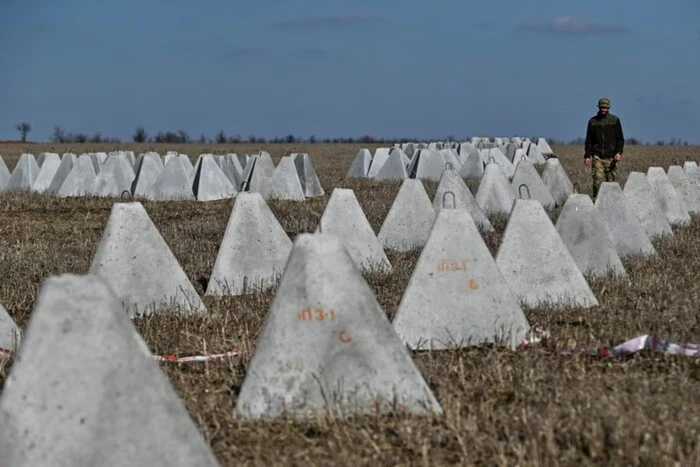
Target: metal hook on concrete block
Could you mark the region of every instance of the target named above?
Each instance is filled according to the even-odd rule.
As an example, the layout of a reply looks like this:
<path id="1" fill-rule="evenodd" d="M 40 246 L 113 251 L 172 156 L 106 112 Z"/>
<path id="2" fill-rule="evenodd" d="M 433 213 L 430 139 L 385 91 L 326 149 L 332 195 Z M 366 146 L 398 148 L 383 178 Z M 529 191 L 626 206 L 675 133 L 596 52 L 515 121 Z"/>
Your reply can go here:
<path id="1" fill-rule="evenodd" d="M 496 163 L 495 157 L 491 156 L 490 155 L 488 159 L 489 163 Z"/>
<path id="2" fill-rule="evenodd" d="M 518 189 L 519 195 L 521 199 L 525 199 L 522 196 L 522 188 L 524 187 L 526 189 L 528 198 L 526 199 L 530 199 L 531 198 L 529 188 L 526 184 L 521 184 Z"/>
<path id="3" fill-rule="evenodd" d="M 123 201 L 124 201 L 125 197 L 125 193 L 131 201 L 133 198 L 132 194 L 129 190 L 125 190 L 121 192 L 120 196 L 120 200 Z"/>
<path id="4" fill-rule="evenodd" d="M 448 194 L 452 196 L 452 209 L 456 209 L 456 198 L 454 192 L 450 191 L 446 191 L 443 195 L 442 206 L 443 204 L 443 209 L 447 209 L 446 202 L 446 198 Z"/>
<path id="5" fill-rule="evenodd" d="M 523 154 L 521 156 L 521 161 L 527 161 L 528 159 L 527 155 Z"/>

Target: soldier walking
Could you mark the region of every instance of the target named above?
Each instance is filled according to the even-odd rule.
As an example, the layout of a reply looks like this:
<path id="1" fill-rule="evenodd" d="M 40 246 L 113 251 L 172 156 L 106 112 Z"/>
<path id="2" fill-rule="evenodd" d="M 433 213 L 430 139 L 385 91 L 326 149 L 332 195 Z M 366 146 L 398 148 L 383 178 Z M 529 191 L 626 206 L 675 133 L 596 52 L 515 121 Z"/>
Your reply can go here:
<path id="1" fill-rule="evenodd" d="M 600 186 L 603 182 L 617 182 L 617 162 L 621 160 L 624 147 L 624 137 L 620 119 L 609 112 L 610 102 L 608 98 L 601 98 L 598 102 L 598 113 L 589 119 L 587 127 L 585 146 L 584 162 L 586 166 L 590 165 L 592 159 L 593 198 L 597 197 Z"/>

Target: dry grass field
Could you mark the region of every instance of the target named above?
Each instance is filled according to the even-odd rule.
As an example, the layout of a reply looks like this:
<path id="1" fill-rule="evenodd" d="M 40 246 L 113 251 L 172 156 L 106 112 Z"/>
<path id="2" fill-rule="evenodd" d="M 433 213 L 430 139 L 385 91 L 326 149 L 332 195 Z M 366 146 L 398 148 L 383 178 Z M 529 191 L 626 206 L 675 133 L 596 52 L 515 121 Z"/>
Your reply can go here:
<path id="1" fill-rule="evenodd" d="M 392 417 L 248 423 L 233 420 L 231 413 L 256 339 L 274 292 L 205 301 L 211 313 L 205 318 L 183 320 L 159 316 L 137 320 L 137 326 L 154 353 L 186 355 L 223 352 L 237 346 L 249 354 L 205 363 L 161 364 L 222 465 L 447 465 L 700 465 L 700 360 L 643 353 L 622 360 L 581 355 L 559 356 L 558 350 L 614 345 L 640 334 L 651 334 L 681 342 L 700 342 L 700 291 L 696 272 L 700 270 L 700 221 L 695 217 L 691 226 L 677 230 L 674 238 L 655 244 L 659 254 L 655 260 L 624 261 L 632 282 L 629 286 L 600 280 L 590 283 L 601 305 L 589 310 L 525 310 L 531 324 L 548 330 L 552 336 L 533 351 L 480 348 L 414 354 L 415 361 L 446 413 L 435 419 L 397 415 Z M 33 195 L 0 193 L 0 301 L 20 325 L 25 326 L 42 280 L 56 273 L 86 273 L 115 199 L 60 199 Z M 345 173 L 361 144 L 353 145 L 264 145 L 275 161 L 289 151 L 309 152 L 327 196 L 302 203 L 270 201 L 269 205 L 292 240 L 297 234 L 314 230 L 333 187 L 352 188 L 377 233 L 399 188 L 399 183 L 380 184 L 365 180 L 344 180 Z M 146 209 L 197 290 L 203 295 L 234 201 L 226 200 L 214 202 L 144 202 Z M 700 159 L 700 147 L 629 146 L 620 167 L 622 184 L 630 170 L 645 171 L 651 165 L 667 166 Z M 387 314 L 393 316 L 418 257 L 417 253 L 388 255 L 395 271 L 390 275 L 367 274 L 367 279 Z M 582 147 L 554 146 L 578 192 L 591 193 L 590 170 L 582 164 Z M 187 154 L 194 160 L 202 151 L 248 153 L 259 149 L 258 145 L 142 145 L 119 145 L 138 153 L 152 148 L 162 154 L 171 149 Z M 115 150 L 115 145 L 66 145 L 4 144 L 0 150 L 11 170 L 22 152 L 66 151 Z M 502 218 L 494 223 L 497 231 L 485 239 L 495 255 L 505 223 Z M 431 199 L 437 184 L 424 183 Z M 0 370 L 1 385 L 12 362 Z"/>

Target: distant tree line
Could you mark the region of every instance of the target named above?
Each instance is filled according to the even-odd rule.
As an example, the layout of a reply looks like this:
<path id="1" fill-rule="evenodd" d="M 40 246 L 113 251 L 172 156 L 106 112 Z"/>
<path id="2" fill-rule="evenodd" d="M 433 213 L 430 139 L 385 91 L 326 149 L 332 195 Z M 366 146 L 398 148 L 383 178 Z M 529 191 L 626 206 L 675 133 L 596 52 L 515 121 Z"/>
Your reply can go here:
<path id="1" fill-rule="evenodd" d="M 282 137 L 266 138 L 251 134 L 246 137 L 239 135 L 227 136 L 224 130 L 220 130 L 213 138 L 207 138 L 203 133 L 197 138 L 193 138 L 184 130 L 158 132 L 154 135 L 149 135 L 145 128 L 141 126 L 136 128 L 132 136 L 132 141 L 136 143 L 156 143 L 179 144 L 195 143 L 206 144 L 239 144 L 243 143 L 260 144 L 302 144 L 331 143 L 392 144 L 398 142 L 409 142 L 424 141 L 419 138 L 379 138 L 368 135 L 363 135 L 355 138 L 349 137 L 318 138 L 313 135 L 306 137 L 301 137 L 291 134 Z M 49 137 L 49 141 L 55 143 L 101 143 L 122 144 L 122 139 L 102 136 L 100 131 L 91 136 L 84 133 L 68 132 L 57 125 Z M 642 145 L 652 145 L 689 146 L 688 141 L 673 137 L 670 141 L 660 140 L 653 142 L 646 142 L 634 137 L 626 138 L 626 144 L 631 146 Z M 585 141 L 583 136 L 569 141 L 545 137 L 549 143 L 555 145 L 583 145 Z M 28 133 L 33 129 L 28 122 L 21 122 L 14 127 L 20 133 L 21 141 L 26 143 Z M 450 142 L 460 141 L 460 138 L 449 135 L 445 137 L 432 139 Z M 537 141 L 539 136 L 530 136 L 531 141 Z"/>

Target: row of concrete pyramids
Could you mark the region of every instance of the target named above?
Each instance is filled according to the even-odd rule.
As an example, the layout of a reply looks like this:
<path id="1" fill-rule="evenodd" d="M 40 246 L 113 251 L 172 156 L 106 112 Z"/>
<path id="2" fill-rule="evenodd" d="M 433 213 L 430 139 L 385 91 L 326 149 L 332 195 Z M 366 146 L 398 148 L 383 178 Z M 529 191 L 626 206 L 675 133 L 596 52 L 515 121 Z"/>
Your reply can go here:
<path id="1" fill-rule="evenodd" d="M 482 178 L 486 165 L 490 162 L 494 162 L 500 166 L 508 179 L 512 179 L 518 162 L 528 161 L 534 164 L 544 164 L 552 154 L 548 153 L 547 158 L 539 151 L 541 146 L 524 141 L 517 143 L 503 143 L 499 146 L 478 148 L 471 143 L 454 143 L 454 147 L 429 148 L 444 146 L 434 143 L 427 144 L 428 148 L 417 148 L 410 143 L 390 148 L 377 148 L 373 157 L 369 150 L 363 148 L 359 150 L 346 174 L 346 178 L 371 178 L 377 180 L 399 180 L 410 178 L 438 181 L 443 170 L 450 169 L 457 171 L 462 178 L 477 180 Z M 549 147 L 542 138 L 543 146 Z M 405 150 L 400 146 L 406 146 Z"/>
<path id="2" fill-rule="evenodd" d="M 265 199 L 280 199 L 302 201 L 309 197 L 323 196 L 324 192 L 309 156 L 304 153 L 296 153 L 283 157 L 276 168 L 268 152 L 261 151 L 257 154 L 240 156 L 233 154 L 220 155 L 200 154 L 194 166 L 187 155 L 169 151 L 164 157 L 153 151 L 135 156 L 132 151 L 117 151 L 110 153 L 85 153 L 78 156 L 69 152 L 60 157 L 55 153 L 42 153 L 36 160 L 33 154 L 23 153 L 11 174 L 0 156 L 0 190 L 20 190 L 51 194 L 61 197 L 86 196 L 120 196 L 127 193 L 134 197 L 155 200 L 191 200 L 208 201 L 232 198 L 240 191 L 260 192 Z"/>

